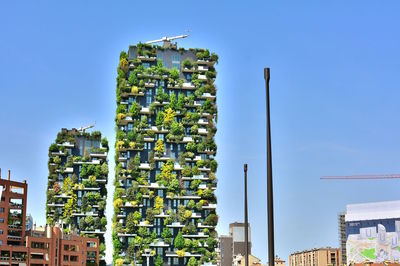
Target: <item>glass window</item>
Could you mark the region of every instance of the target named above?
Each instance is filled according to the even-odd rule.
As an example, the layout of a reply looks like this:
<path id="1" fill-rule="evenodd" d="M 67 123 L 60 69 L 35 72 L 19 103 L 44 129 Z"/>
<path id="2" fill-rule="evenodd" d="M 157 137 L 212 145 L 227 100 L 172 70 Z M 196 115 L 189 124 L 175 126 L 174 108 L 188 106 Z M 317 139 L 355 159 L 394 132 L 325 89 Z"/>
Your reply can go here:
<path id="1" fill-rule="evenodd" d="M 133 129 L 133 125 L 134 124 L 130 123 L 128 125 L 128 131 L 134 130 Z"/>
<path id="2" fill-rule="evenodd" d="M 142 64 L 144 68 L 150 68 L 150 64 L 146 62 L 147 63 L 144 63 Z"/>
<path id="3" fill-rule="evenodd" d="M 179 71 L 180 67 L 180 58 L 179 54 L 174 54 L 172 57 L 172 68 L 177 68 Z"/>

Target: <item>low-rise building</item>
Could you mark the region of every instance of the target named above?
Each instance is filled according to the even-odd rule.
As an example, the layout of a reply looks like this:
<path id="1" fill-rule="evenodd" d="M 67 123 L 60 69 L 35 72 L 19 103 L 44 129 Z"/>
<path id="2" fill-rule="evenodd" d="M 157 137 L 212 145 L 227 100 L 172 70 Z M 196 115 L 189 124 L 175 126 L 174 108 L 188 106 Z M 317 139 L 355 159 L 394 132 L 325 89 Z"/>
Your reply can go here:
<path id="1" fill-rule="evenodd" d="M 286 266 L 286 261 L 281 259 L 279 256 L 275 256 L 275 260 L 274 258 L 275 264 L 273 265 L 278 266 Z M 269 266 L 269 263 L 267 263 L 267 266 Z"/>
<path id="2" fill-rule="evenodd" d="M 23 183 L 10 180 L 10 173 L 7 180 L 1 179 L 1 173 L 0 176 L 0 265 L 32 266 L 43 265 L 52 266 L 83 265 L 99 265 L 99 238 L 94 238 L 82 237 L 75 234 L 64 234 L 63 230 L 57 225 L 53 227 L 49 226 L 36 228 L 35 225 L 30 231 L 26 232 L 25 229 L 27 197 L 27 183 L 24 181 Z"/>
<path id="3" fill-rule="evenodd" d="M 341 260 L 340 249 L 336 248 L 327 247 L 325 248 L 319 248 L 292 253 L 289 257 L 289 266 L 341 266 Z"/>
<path id="4" fill-rule="evenodd" d="M 238 255 L 236 255 L 233 260 L 233 266 L 240 266 L 245 265 L 245 256 L 240 254 Z M 260 259 L 250 254 L 249 255 L 249 266 L 255 266 L 262 265 Z"/>

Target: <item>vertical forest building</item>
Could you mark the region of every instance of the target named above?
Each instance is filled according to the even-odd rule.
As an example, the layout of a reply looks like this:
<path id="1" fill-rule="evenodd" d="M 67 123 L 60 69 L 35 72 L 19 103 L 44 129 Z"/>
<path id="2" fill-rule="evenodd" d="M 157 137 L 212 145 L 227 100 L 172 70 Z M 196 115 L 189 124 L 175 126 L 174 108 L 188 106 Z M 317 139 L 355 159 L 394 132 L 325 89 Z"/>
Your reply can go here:
<path id="1" fill-rule="evenodd" d="M 217 164 L 215 157 L 217 149 L 214 139 L 217 115 L 215 78 L 217 73 L 214 67 L 219 57 L 205 49 L 182 49 L 167 41 L 161 46 L 140 43 L 135 46 L 130 46 L 128 52 L 121 52 L 117 81 L 116 142 L 116 157 L 113 229 L 114 263 L 118 265 L 136 263 L 155 265 L 216 265 L 217 233 L 215 229 L 217 222 L 215 189 L 217 184 L 216 174 Z"/>
<path id="2" fill-rule="evenodd" d="M 84 236 L 100 238 L 100 253 L 104 257 L 105 245 L 104 236 L 106 229 L 107 220 L 105 214 L 107 192 L 106 187 L 108 176 L 107 153 L 108 155 L 108 142 L 106 138 L 102 139 L 100 131 L 85 132 L 85 129 L 73 129 L 69 130 L 64 128 L 59 132 L 55 141 L 49 148 L 49 158 L 48 167 L 49 171 L 46 214 L 47 218 L 47 224 L 52 225 L 59 224 L 65 233 L 74 232 Z"/>

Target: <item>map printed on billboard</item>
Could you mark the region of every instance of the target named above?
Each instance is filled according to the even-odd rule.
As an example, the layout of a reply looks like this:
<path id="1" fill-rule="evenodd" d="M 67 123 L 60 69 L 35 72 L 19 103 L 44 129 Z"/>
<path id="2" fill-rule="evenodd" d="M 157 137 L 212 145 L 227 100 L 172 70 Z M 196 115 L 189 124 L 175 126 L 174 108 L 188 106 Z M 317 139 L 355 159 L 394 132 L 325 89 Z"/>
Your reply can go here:
<path id="1" fill-rule="evenodd" d="M 348 234 L 346 245 L 347 257 L 347 264 L 353 263 L 374 262 L 381 263 L 385 261 L 400 261 L 399 236 L 400 238 L 400 221 L 395 221 L 395 232 L 387 232 L 385 226 L 378 224 L 377 226 L 360 228 L 359 234 Z"/>

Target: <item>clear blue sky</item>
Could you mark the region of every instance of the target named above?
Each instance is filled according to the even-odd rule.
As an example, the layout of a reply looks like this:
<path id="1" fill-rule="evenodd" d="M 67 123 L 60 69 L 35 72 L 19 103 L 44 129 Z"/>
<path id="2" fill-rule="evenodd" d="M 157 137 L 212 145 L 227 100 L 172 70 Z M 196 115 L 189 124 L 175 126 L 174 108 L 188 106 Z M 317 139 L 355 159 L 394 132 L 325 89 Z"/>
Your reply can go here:
<path id="1" fill-rule="evenodd" d="M 252 226 L 253 254 L 267 261 L 266 224 L 265 105 L 263 67 L 271 67 L 272 132 L 276 222 L 276 253 L 286 260 L 292 251 L 322 246 L 338 246 L 337 215 L 348 203 L 399 199 L 399 181 L 319 181 L 320 176 L 371 173 L 400 173 L 400 167 L 400 103 L 400 40 L 399 19 L 400 3 L 396 1 L 364 1 L 163 1 L 66 1 L 62 4 L 54 1 L 0 1 L 0 166 L 3 170 L 12 169 L 12 178 L 18 180 L 27 179 L 29 183 L 28 209 L 38 224 L 45 223 L 45 208 L 48 148 L 62 127 L 77 127 L 96 121 L 96 127 L 114 142 L 115 87 L 116 69 L 120 51 L 135 43 L 183 33 L 190 29 L 191 37 L 179 42 L 184 47 L 205 47 L 219 54 L 220 62 L 217 66 L 218 103 L 219 109 L 217 141 L 218 147 L 218 211 L 220 216 L 219 233 L 226 234 L 230 222 L 243 220 L 242 187 L 243 163 L 249 163 L 249 218 Z M 112 210 L 108 207 L 107 214 L 111 221 Z M 110 200 L 113 191 L 110 184 Z M 113 155 L 109 159 L 112 167 Z"/>

